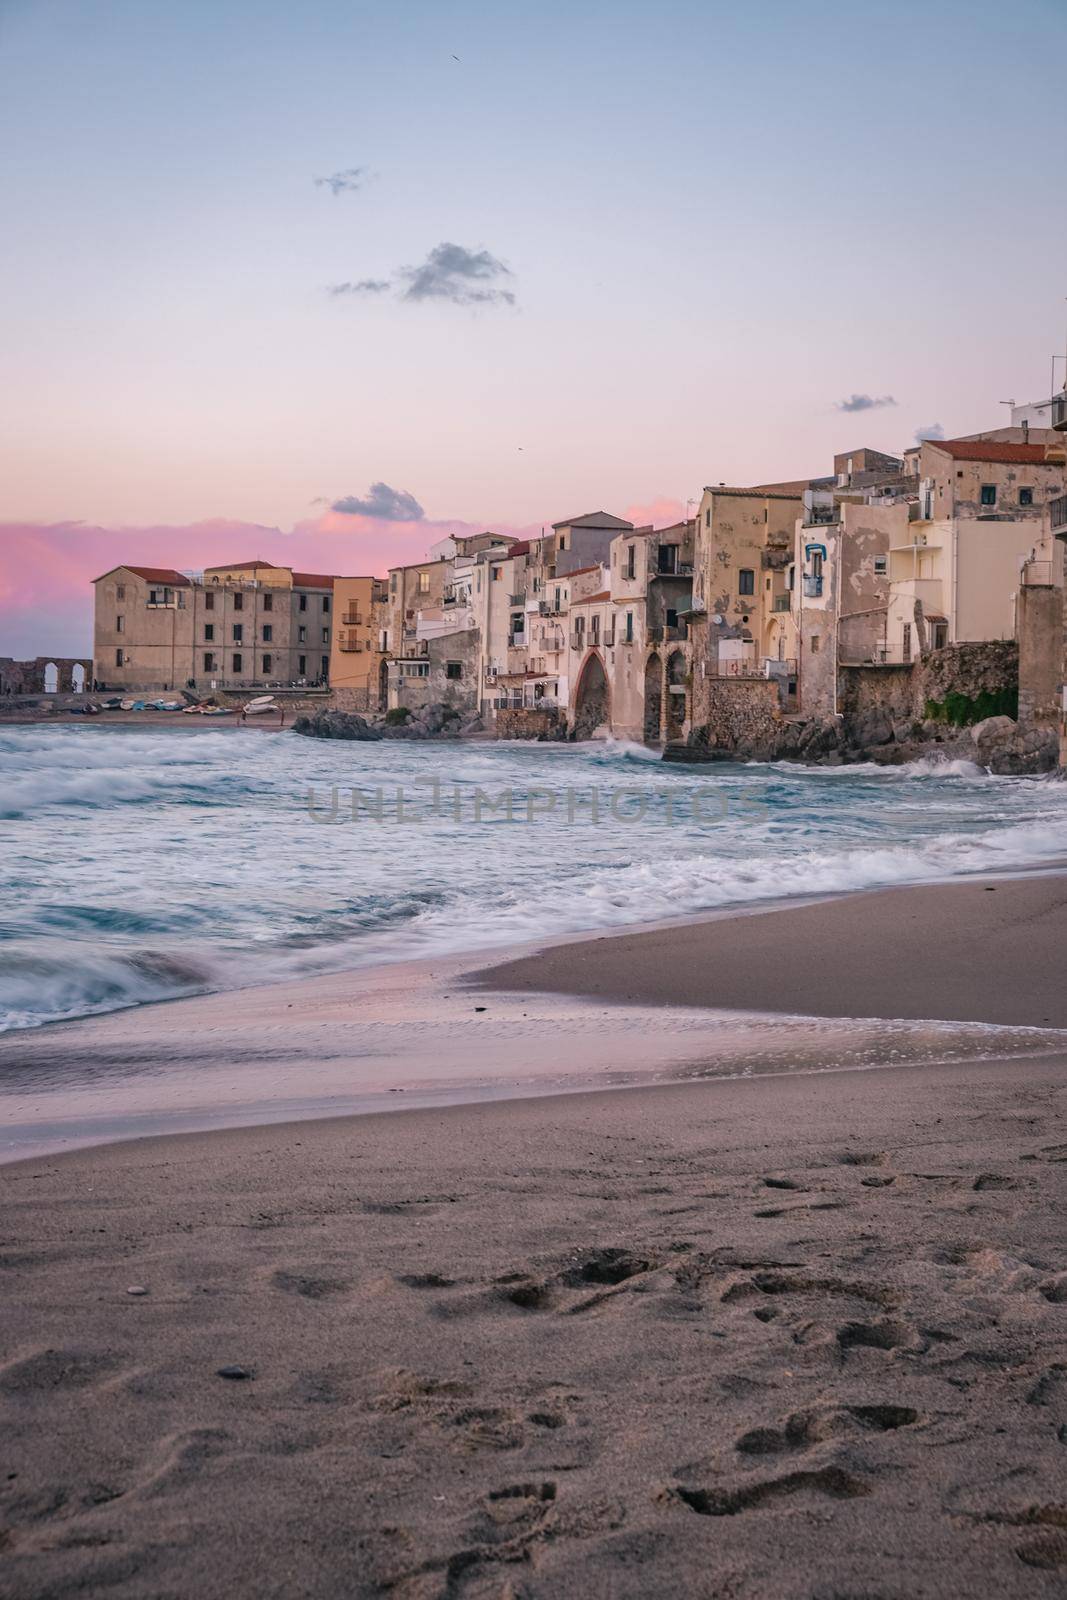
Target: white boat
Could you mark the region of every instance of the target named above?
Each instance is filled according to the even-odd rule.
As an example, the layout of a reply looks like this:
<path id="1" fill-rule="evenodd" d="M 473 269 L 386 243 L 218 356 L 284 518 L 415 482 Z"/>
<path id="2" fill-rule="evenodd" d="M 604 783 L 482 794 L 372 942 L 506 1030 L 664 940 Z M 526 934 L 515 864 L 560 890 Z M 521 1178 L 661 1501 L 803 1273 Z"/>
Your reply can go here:
<path id="1" fill-rule="evenodd" d="M 278 706 L 273 695 L 267 695 L 254 698 L 243 707 L 245 715 L 255 715 L 278 710 Z"/>

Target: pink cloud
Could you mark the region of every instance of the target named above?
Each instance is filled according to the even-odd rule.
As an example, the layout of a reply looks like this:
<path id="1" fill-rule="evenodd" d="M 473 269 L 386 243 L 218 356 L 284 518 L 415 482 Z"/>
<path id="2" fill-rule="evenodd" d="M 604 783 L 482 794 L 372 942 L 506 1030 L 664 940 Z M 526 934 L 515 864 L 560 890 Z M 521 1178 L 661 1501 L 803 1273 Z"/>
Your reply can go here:
<path id="1" fill-rule="evenodd" d="M 389 567 L 423 560 L 431 544 L 450 534 L 485 532 L 484 525 L 457 521 L 388 522 L 326 510 L 286 532 L 276 527 L 219 518 L 193 524 L 109 528 L 73 522 L 48 525 L 20 523 L 0 524 L 0 655 L 26 659 L 40 654 L 81 655 L 90 653 L 92 638 L 93 579 L 123 562 L 194 570 L 224 562 L 261 559 L 307 571 L 384 575 Z M 680 502 L 661 498 L 625 513 L 635 524 L 678 521 L 685 511 Z M 495 526 L 494 531 L 523 538 L 538 535 L 541 526 Z"/>
<path id="2" fill-rule="evenodd" d="M 653 525 L 659 527 L 672 525 L 683 520 L 686 515 L 686 508 L 680 500 L 660 496 L 649 503 L 629 506 L 623 515 L 637 526 Z"/>

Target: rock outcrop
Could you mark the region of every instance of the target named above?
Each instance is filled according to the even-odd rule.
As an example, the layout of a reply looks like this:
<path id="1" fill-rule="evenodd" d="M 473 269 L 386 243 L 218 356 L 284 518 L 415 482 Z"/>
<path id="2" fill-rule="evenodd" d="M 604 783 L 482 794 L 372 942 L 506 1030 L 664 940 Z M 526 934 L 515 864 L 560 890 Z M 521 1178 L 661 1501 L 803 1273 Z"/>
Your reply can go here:
<path id="1" fill-rule="evenodd" d="M 1038 725 L 1025 728 L 1008 716 L 994 716 L 974 725 L 969 731 L 978 762 L 996 775 L 1025 776 L 1048 772 L 1057 766 L 1059 754 L 1059 736 L 1054 728 Z"/>
<path id="2" fill-rule="evenodd" d="M 358 714 L 329 709 L 298 717 L 293 724 L 294 732 L 310 737 L 354 741 L 380 741 L 383 736 L 383 730 Z"/>

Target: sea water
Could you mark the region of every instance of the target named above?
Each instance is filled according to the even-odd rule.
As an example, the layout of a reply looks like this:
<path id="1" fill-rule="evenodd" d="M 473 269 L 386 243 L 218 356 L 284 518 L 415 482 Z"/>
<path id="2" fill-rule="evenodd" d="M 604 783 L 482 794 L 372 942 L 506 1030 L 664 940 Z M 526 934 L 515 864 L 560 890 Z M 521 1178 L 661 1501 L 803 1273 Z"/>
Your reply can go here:
<path id="1" fill-rule="evenodd" d="M 791 897 L 944 880 L 967 873 L 1021 870 L 1067 858 L 1067 785 L 1053 781 L 994 778 L 967 762 L 813 768 L 784 764 L 665 765 L 648 749 L 616 742 L 563 745 L 481 742 L 328 742 L 261 730 L 93 726 L 0 728 L 0 1030 L 19 1029 L 168 998 L 447 954 L 499 949 L 591 930 L 608 930 Z"/>

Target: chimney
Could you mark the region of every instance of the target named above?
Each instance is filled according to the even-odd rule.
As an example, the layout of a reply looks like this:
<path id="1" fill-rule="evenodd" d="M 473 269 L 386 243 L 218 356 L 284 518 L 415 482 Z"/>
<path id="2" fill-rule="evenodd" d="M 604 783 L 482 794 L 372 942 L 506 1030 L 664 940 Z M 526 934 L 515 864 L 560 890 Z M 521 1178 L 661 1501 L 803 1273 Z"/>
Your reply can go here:
<path id="1" fill-rule="evenodd" d="M 1029 443 L 1029 421 L 1024 419 L 1022 422 L 1023 441 L 1024 445 Z"/>

